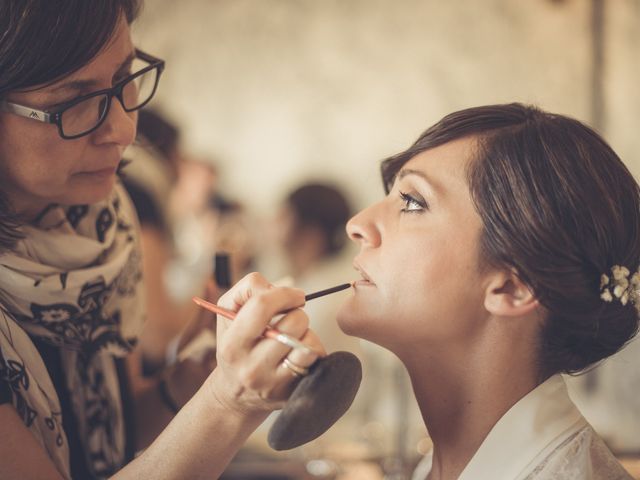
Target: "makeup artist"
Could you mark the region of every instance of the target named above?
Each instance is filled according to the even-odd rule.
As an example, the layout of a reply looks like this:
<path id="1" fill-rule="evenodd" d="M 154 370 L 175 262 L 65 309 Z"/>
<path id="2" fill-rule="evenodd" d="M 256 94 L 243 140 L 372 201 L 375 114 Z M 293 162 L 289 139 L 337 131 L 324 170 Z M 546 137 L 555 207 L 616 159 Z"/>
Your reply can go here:
<path id="1" fill-rule="evenodd" d="M 140 7 L 135 0 L 7 0 L 0 2 L 0 427 L 0 479 L 138 478 L 216 478 L 250 433 L 288 397 L 295 374 L 283 361 L 305 368 L 315 360 L 314 356 L 260 336 L 275 312 L 289 310 L 275 327 L 321 352 L 322 348 L 308 326 L 307 316 L 298 307 L 304 303 L 304 294 L 297 289 L 275 288 L 258 275 L 247 276 L 217 302 L 222 306 L 239 312 L 234 322 L 218 321 L 217 367 L 211 374 L 212 360 L 184 361 L 143 388 L 129 389 L 130 380 L 137 375 L 134 359 L 136 340 L 145 319 L 137 219 L 117 176 L 123 151 L 136 137 L 136 111 L 153 97 L 164 65 L 162 61 L 133 47 L 129 27 Z M 134 451 L 145 450 L 133 460 Z"/>

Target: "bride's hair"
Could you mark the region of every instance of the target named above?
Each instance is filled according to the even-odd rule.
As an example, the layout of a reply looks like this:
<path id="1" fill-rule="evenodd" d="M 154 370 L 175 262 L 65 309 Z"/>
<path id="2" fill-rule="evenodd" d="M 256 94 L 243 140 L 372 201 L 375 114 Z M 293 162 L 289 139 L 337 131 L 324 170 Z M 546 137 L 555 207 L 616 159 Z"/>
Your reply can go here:
<path id="1" fill-rule="evenodd" d="M 383 180 L 388 191 L 402 165 L 419 153 L 460 138 L 474 138 L 477 142 L 476 157 L 468 166 L 468 184 L 475 207 L 483 223 L 480 264 L 485 267 L 514 269 L 521 280 L 527 284 L 546 311 L 544 325 L 540 333 L 538 352 L 540 377 L 545 378 L 557 372 L 576 373 L 618 351 L 634 336 L 638 328 L 638 312 L 633 302 L 603 301 L 601 283 L 602 274 L 610 275 L 614 265 L 626 266 L 634 274 L 640 263 L 640 189 L 630 172 L 606 142 L 590 128 L 576 120 L 521 104 L 507 104 L 472 108 L 452 113 L 427 130 L 409 149 L 385 160 L 382 165 Z"/>

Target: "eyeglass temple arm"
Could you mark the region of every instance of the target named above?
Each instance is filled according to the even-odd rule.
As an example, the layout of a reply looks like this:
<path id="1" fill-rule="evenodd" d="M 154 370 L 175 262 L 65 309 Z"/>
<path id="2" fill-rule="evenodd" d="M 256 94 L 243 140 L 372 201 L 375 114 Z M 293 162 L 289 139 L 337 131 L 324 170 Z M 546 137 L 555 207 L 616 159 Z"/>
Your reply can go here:
<path id="1" fill-rule="evenodd" d="M 51 114 L 46 112 L 21 105 L 6 101 L 2 101 L 0 104 L 0 111 L 3 111 L 16 114 L 20 116 L 40 121 L 46 123 L 54 123 Z"/>
<path id="2" fill-rule="evenodd" d="M 135 50 L 136 57 L 148 63 L 154 65 L 152 64 L 164 63 L 164 60 L 161 59 L 147 53 L 137 48 Z"/>

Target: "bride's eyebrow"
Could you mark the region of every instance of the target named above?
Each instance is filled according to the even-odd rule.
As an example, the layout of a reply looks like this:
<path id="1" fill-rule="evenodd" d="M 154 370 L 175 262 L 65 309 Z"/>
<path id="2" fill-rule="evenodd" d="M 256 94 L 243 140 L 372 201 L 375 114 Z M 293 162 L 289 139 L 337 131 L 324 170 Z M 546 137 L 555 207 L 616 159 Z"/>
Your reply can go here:
<path id="1" fill-rule="evenodd" d="M 403 168 L 397 173 L 395 181 L 400 180 L 408 176 L 414 175 L 418 177 L 427 184 L 430 189 L 437 194 L 444 191 L 439 184 L 428 177 L 423 171 L 419 170 L 411 169 L 407 168 Z"/>

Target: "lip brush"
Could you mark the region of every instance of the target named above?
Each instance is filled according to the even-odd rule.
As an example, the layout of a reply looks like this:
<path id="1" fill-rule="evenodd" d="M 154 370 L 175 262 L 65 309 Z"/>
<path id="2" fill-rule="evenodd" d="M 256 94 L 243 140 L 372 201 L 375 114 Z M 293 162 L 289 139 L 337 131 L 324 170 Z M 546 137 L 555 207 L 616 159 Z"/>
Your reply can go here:
<path id="1" fill-rule="evenodd" d="M 353 286 L 354 282 L 350 282 L 352 283 L 347 283 L 336 286 L 305 295 L 305 301 L 307 301 L 327 295 L 344 290 Z"/>
<path id="2" fill-rule="evenodd" d="M 306 345 L 294 338 L 281 332 L 276 329 L 271 327 L 267 327 L 264 332 L 265 337 L 273 339 L 290 347 L 304 350 L 311 353 L 318 354 Z M 236 318 L 236 312 L 231 311 L 198 297 L 193 297 L 193 301 L 199 306 L 220 315 L 232 320 Z M 346 283 L 340 285 L 312 293 L 305 296 L 305 301 L 328 295 L 351 287 L 354 283 Z"/>
<path id="3" fill-rule="evenodd" d="M 192 299 L 196 304 L 204 308 L 233 320 L 236 316 L 236 312 L 231 311 L 196 296 L 195 295 Z M 344 290 L 353 286 L 354 282 L 341 284 L 336 286 L 321 290 L 305 295 L 305 302 L 314 299 Z"/>

